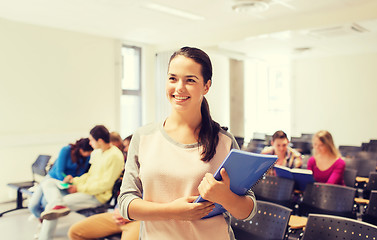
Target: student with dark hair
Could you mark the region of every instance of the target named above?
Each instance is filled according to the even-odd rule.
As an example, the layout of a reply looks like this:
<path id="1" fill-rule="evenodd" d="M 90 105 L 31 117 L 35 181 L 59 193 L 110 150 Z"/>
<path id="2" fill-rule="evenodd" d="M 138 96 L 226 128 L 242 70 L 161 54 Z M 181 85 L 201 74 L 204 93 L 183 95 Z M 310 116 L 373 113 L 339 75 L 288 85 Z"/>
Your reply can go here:
<path id="1" fill-rule="evenodd" d="M 101 125 L 96 125 L 92 130 L 91 128 L 90 134 L 94 140 L 99 141 L 97 140 L 101 139 L 106 143 L 110 143 L 110 134 L 108 130 L 105 126 Z"/>
<path id="2" fill-rule="evenodd" d="M 88 170 L 89 166 L 89 157 L 93 149 L 89 143 L 89 138 L 82 138 L 78 140 L 73 144 L 70 144 L 62 148 L 57 158 L 45 179 L 50 178 L 61 180 L 61 181 L 68 175 L 75 177 L 81 176 L 83 174 Z M 41 213 L 44 211 L 45 201 L 43 200 L 44 194 L 43 184 L 41 184 L 34 190 L 33 194 L 28 203 L 28 207 L 31 212 L 36 218 L 40 218 Z"/>
<path id="3" fill-rule="evenodd" d="M 125 156 L 125 160 L 127 160 L 127 154 L 129 147 L 132 137 L 132 134 L 123 139 L 124 150 L 123 152 Z"/>
<path id="4" fill-rule="evenodd" d="M 277 155 L 278 157 L 276 164 L 277 165 L 285 166 L 291 168 L 300 168 L 302 165 L 302 158 L 300 153 L 294 149 L 290 147 L 289 146 L 289 141 L 287 136 L 285 132 L 278 130 L 272 136 L 271 142 L 271 146 L 265 147 L 262 151 L 261 153 L 264 154 Z"/>
<path id="5" fill-rule="evenodd" d="M 120 176 L 124 165 L 123 153 L 116 147 L 111 145 L 109 141 L 110 137 L 109 131 L 102 125 L 97 125 L 90 131 L 89 140 L 90 145 L 95 149 L 91 154 L 91 166 L 88 172 L 78 177 L 74 177 L 71 175 L 66 176 L 63 181 L 71 184 L 67 190 L 60 190 L 57 186 L 55 181 L 44 181 L 42 184 L 45 190 L 45 197 L 47 202 L 46 209 L 40 216 L 43 220 L 39 240 L 52 239 L 57 223 L 57 218 L 67 215 L 71 210 L 75 211 L 86 208 L 96 207 L 108 201 L 112 195 L 112 189 L 115 182 Z"/>
<path id="6" fill-rule="evenodd" d="M 113 212 L 107 212 L 93 215 L 86 218 L 78 222 L 71 226 L 68 232 L 68 235 L 71 240 L 85 240 L 102 238 L 114 234 L 121 233 L 121 240 L 138 240 L 139 238 L 140 221 L 130 221 L 125 219 L 120 215 L 118 205 L 116 205 Z M 128 150 L 128 145 L 133 135 L 130 135 L 123 140 L 126 146 L 125 151 Z M 110 137 L 110 141 L 112 142 L 112 137 Z M 114 138 L 117 134 L 113 134 Z"/>
<path id="7" fill-rule="evenodd" d="M 238 148 L 237 143 L 232 135 L 220 128 L 219 124 L 212 120 L 207 101 L 204 97 L 210 89 L 212 81 L 212 66 L 208 55 L 200 49 L 188 47 L 183 47 L 171 56 L 168 69 L 168 78 L 166 84 L 166 95 L 171 105 L 172 110 L 170 115 L 161 123 L 147 125 L 138 129 L 133 135 L 129 149 L 121 191 L 118 199 L 121 215 L 128 220 L 141 220 L 140 239 L 234 239 L 234 235 L 231 229 L 229 219 L 230 214 L 236 218 L 249 220 L 256 213 L 256 202 L 253 192 L 249 191 L 245 196 L 236 195 L 229 189 L 229 178 L 224 168 L 221 172 L 223 181 L 216 181 L 212 176 L 232 148 Z M 224 214 L 205 219 L 201 219 L 214 209 L 214 203 L 219 203 L 227 210 Z M 199 194 L 209 202 L 194 203 Z"/>

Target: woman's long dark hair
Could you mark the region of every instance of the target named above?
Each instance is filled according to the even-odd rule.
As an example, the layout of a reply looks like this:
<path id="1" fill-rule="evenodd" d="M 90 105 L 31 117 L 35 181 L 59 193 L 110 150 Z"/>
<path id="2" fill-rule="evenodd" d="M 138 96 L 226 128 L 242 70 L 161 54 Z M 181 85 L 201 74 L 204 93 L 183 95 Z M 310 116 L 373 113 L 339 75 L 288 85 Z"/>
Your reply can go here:
<path id="1" fill-rule="evenodd" d="M 79 172 L 79 169 L 83 168 L 85 163 L 85 157 L 83 157 L 80 153 L 80 149 L 87 152 L 88 151 L 93 151 L 93 149 L 89 143 L 89 139 L 87 138 L 82 138 L 78 140 L 77 140 L 75 144 L 70 144 L 71 148 L 71 158 L 73 163 L 77 163 L 78 166 L 77 167 L 76 171 Z"/>
<path id="2" fill-rule="evenodd" d="M 202 120 L 199 133 L 199 137 L 198 142 L 203 148 L 202 157 L 202 161 L 206 162 L 211 160 L 216 153 L 216 149 L 219 139 L 218 134 L 220 130 L 220 126 L 217 122 L 213 121 L 210 112 L 208 102 L 204 96 L 201 106 L 201 110 Z M 212 65 L 209 56 L 203 51 L 197 48 L 188 47 L 184 47 L 172 54 L 168 64 L 176 57 L 180 55 L 189 58 L 193 60 L 197 63 L 201 65 L 201 72 L 204 80 L 204 84 L 207 84 L 208 81 L 212 79 Z"/>

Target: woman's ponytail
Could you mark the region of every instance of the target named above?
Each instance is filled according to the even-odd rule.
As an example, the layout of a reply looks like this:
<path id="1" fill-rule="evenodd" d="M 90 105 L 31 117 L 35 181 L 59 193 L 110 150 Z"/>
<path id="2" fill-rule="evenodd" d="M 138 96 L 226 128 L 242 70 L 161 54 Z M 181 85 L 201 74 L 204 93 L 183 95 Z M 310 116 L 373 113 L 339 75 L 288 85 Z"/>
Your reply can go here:
<path id="1" fill-rule="evenodd" d="M 208 103 L 205 97 L 203 97 L 203 100 L 201 106 L 202 121 L 201 128 L 199 134 L 199 143 L 201 143 L 203 149 L 202 154 L 202 161 L 206 162 L 211 160 L 215 154 L 216 152 L 216 147 L 218 143 L 219 139 L 219 138 L 218 134 L 220 130 L 220 126 L 217 122 L 213 121 L 210 112 Z"/>

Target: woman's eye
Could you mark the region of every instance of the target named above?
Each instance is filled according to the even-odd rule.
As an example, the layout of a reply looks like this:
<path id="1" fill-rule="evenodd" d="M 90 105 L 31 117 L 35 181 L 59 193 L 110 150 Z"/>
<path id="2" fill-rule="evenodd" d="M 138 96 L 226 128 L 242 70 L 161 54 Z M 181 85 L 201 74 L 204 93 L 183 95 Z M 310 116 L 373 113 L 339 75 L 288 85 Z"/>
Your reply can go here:
<path id="1" fill-rule="evenodd" d="M 195 80 L 193 79 L 187 79 L 187 82 L 195 82 Z"/>
<path id="2" fill-rule="evenodd" d="M 169 77 L 169 81 L 175 81 L 175 78 L 173 77 Z"/>

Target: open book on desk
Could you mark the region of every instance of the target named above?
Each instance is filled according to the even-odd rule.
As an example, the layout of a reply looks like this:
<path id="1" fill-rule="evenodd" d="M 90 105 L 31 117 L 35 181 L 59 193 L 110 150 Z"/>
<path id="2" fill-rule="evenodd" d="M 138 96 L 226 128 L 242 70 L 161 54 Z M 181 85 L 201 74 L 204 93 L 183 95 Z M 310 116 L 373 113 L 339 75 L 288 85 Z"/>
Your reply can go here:
<path id="1" fill-rule="evenodd" d="M 279 177 L 291 179 L 295 181 L 295 189 L 302 191 L 304 191 L 308 183 L 313 183 L 314 179 L 313 174 L 311 170 L 305 169 L 295 168 L 291 169 L 287 167 L 278 165 L 275 165 L 274 168 L 275 171 L 277 176 Z"/>
<path id="2" fill-rule="evenodd" d="M 277 156 L 271 155 L 258 154 L 235 149 L 232 149 L 214 174 L 214 178 L 219 181 L 222 179 L 220 171 L 224 167 L 230 179 L 230 190 L 236 194 L 241 195 L 239 196 L 245 195 L 247 191 L 259 181 L 263 176 L 273 165 L 277 159 Z M 215 207 L 205 218 L 207 218 L 221 214 L 226 211 L 220 204 L 215 203 Z M 194 201 L 194 203 L 207 201 L 200 196 Z"/>

